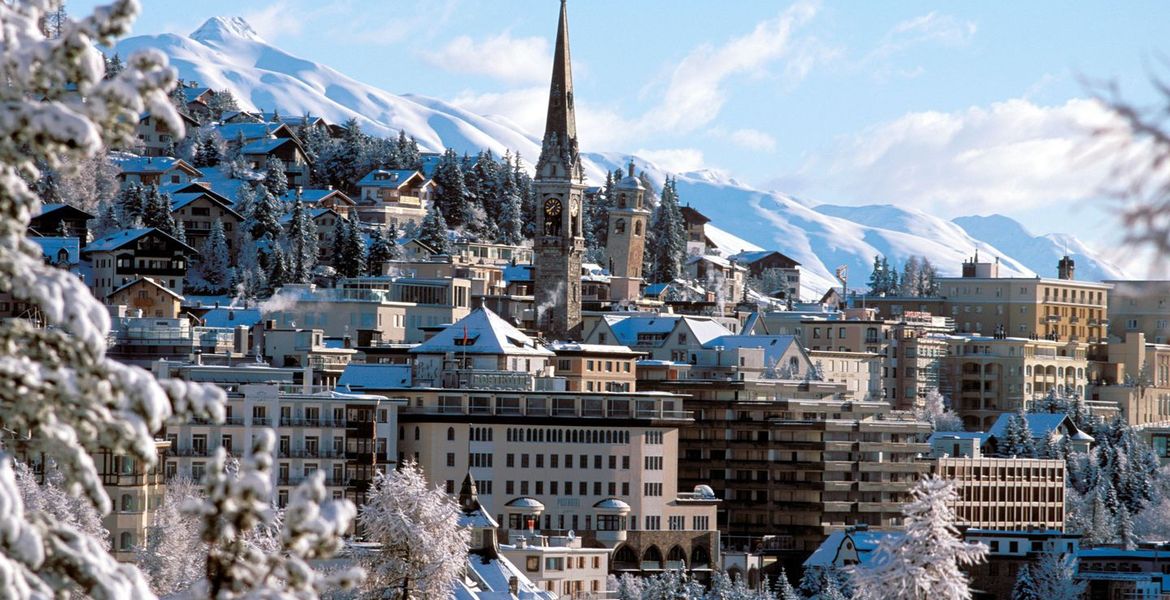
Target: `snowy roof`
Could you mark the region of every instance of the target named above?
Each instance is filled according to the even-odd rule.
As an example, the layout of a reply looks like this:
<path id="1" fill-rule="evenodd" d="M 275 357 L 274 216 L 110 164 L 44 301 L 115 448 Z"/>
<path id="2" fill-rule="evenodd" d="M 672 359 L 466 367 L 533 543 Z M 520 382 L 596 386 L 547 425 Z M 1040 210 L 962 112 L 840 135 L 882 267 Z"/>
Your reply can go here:
<path id="1" fill-rule="evenodd" d="M 141 283 L 151 285 L 165 292 L 181 302 L 184 298 L 180 295 L 162 285 L 152 278 L 146 277 L 141 277 L 119 287 L 115 289 L 107 295 L 107 299 L 122 291 L 135 286 Z"/>
<path id="2" fill-rule="evenodd" d="M 249 123 L 228 123 L 217 126 L 217 129 L 221 137 L 225 140 L 231 142 L 235 141 L 242 135 L 245 142 L 265 138 L 284 125 L 276 126 L 265 123 Z"/>
<path id="3" fill-rule="evenodd" d="M 208 327 L 233 327 L 241 325 L 252 326 L 261 321 L 261 314 L 258 308 L 219 307 L 210 310 L 202 316 L 203 324 Z"/>
<path id="4" fill-rule="evenodd" d="M 76 237 L 35 237 L 31 240 L 41 246 L 43 255 L 51 262 L 58 263 L 58 256 L 61 250 L 65 250 L 67 254 L 66 262 L 69 264 L 76 264 L 80 262 L 80 240 Z"/>
<path id="5" fill-rule="evenodd" d="M 1046 438 L 1053 431 L 1060 430 L 1067 423 L 1067 431 L 1075 432 L 1072 437 L 1077 440 L 1092 441 L 1092 437 L 1080 431 L 1066 414 L 1060 413 L 1026 413 L 1025 418 L 1030 432 L 1033 438 L 1038 439 Z M 1003 438 L 1010 420 L 1016 413 L 1001 413 L 987 433 L 988 438 Z M 1076 436 L 1081 433 L 1083 437 Z"/>
<path id="6" fill-rule="evenodd" d="M 350 363 L 344 370 L 337 383 L 338 387 L 345 387 L 349 389 L 384 389 L 409 388 L 412 384 L 411 366 L 402 364 L 366 364 Z"/>
<path id="7" fill-rule="evenodd" d="M 511 508 L 518 508 L 543 511 L 545 509 L 545 505 L 538 500 L 530 497 L 520 497 L 507 502 L 505 506 Z"/>
<path id="8" fill-rule="evenodd" d="M 725 349 L 760 348 L 764 349 L 764 356 L 767 364 L 772 364 L 782 356 L 790 346 L 795 345 L 800 349 L 800 345 L 796 343 L 796 337 L 789 335 L 726 335 L 708 340 L 702 347 L 709 349 L 721 346 Z"/>
<path id="9" fill-rule="evenodd" d="M 190 254 L 195 254 L 196 250 L 162 231 L 154 228 L 139 228 L 119 231 L 93 241 L 82 249 L 83 254 L 94 252 L 117 250 L 132 242 L 152 233 L 159 235 L 181 246 Z"/>
<path id="10" fill-rule="evenodd" d="M 746 250 L 734 255 L 730 257 L 740 263 L 750 264 L 775 254 L 780 256 L 798 265 L 799 263 L 776 250 Z"/>
<path id="11" fill-rule="evenodd" d="M 190 192 L 184 192 L 171 194 L 171 210 L 176 211 L 201 198 L 207 198 L 227 211 L 238 218 L 242 219 L 243 217 L 234 211 L 231 204 L 224 201 L 220 195 L 214 193 L 209 190 L 204 191 Z"/>
<path id="12" fill-rule="evenodd" d="M 981 441 L 986 439 L 987 434 L 983 432 L 953 431 L 935 431 L 928 439 L 928 443 L 933 443 L 937 440 L 952 439 L 972 439 Z"/>
<path id="13" fill-rule="evenodd" d="M 32 217 L 35 219 L 63 209 L 83 215 L 88 218 L 94 218 L 94 215 L 68 204 L 62 203 L 47 203 L 42 205 L 41 211 Z"/>
<path id="14" fill-rule="evenodd" d="M 183 92 L 186 102 L 191 102 L 197 100 L 202 95 L 212 90 L 207 87 L 183 87 Z"/>
<path id="15" fill-rule="evenodd" d="M 707 344 L 710 340 L 726 336 L 731 336 L 732 332 L 718 322 L 709 319 L 685 316 L 681 318 L 689 327 L 697 342 L 701 345 Z"/>
<path id="16" fill-rule="evenodd" d="M 541 590 L 524 573 L 505 557 L 501 556 L 485 558 L 478 555 L 468 554 L 468 581 L 462 581 L 456 585 L 455 596 L 457 600 L 538 600 L 550 600 L 556 596 Z M 517 583 L 517 595 L 513 596 L 510 592 L 509 583 L 514 577 Z"/>
<path id="17" fill-rule="evenodd" d="M 298 145 L 296 141 L 290 138 L 267 137 L 249 142 L 240 149 L 240 154 L 269 154 L 274 150 L 286 144 L 291 144 Z"/>
<path id="18" fill-rule="evenodd" d="M 623 355 L 637 355 L 642 353 L 633 350 L 626 346 L 619 345 L 597 344 L 586 344 L 577 342 L 561 341 L 554 341 L 547 344 L 547 348 L 558 354 L 565 353 L 593 353 Z"/>
<path id="19" fill-rule="evenodd" d="M 202 172 L 180 159 L 165 156 L 157 157 L 142 157 L 125 154 L 113 156 L 113 160 L 123 173 L 164 173 L 176 168 L 180 168 L 192 172 L 195 177 L 203 176 Z"/>
<path id="20" fill-rule="evenodd" d="M 415 176 L 422 177 L 417 171 L 408 169 L 397 169 L 393 170 L 377 169 L 368 173 L 358 181 L 357 187 L 399 188 Z"/>
<path id="21" fill-rule="evenodd" d="M 686 262 L 687 265 L 699 262 L 708 262 L 719 266 L 723 268 L 734 268 L 742 270 L 746 270 L 745 268 L 725 258 L 714 255 L 697 255 L 689 258 Z"/>
<path id="22" fill-rule="evenodd" d="M 652 314 L 650 315 L 605 315 L 603 318 L 613 332 L 617 342 L 627 346 L 637 345 L 638 334 L 657 334 L 665 336 L 673 330 L 680 317 Z"/>
<path id="23" fill-rule="evenodd" d="M 336 215 L 337 213 L 331 209 L 326 207 L 327 208 L 307 208 L 306 213 L 310 218 L 314 220 L 327 213 L 332 213 Z M 287 213 L 278 220 L 282 223 L 290 223 L 292 218 L 292 213 Z"/>
<path id="24" fill-rule="evenodd" d="M 841 550 L 847 543 L 852 545 L 856 551 L 858 560 L 863 564 L 868 562 L 882 539 L 893 536 L 901 537 L 904 533 L 897 531 L 875 531 L 863 530 L 845 531 L 839 530 L 831 533 L 825 540 L 803 564 L 804 567 L 832 567 L 837 566 L 837 559 Z"/>
<path id="25" fill-rule="evenodd" d="M 631 175 L 627 175 L 620 180 L 615 186 L 619 189 L 631 189 L 635 190 L 640 189 L 645 189 L 640 179 L 637 177 Z"/>
<path id="26" fill-rule="evenodd" d="M 352 205 L 352 200 L 345 194 L 339 190 L 335 189 L 313 188 L 301 188 L 301 200 L 305 203 L 316 203 L 332 196 L 337 196 L 349 201 Z M 287 202 L 293 202 L 296 198 L 296 189 L 290 189 L 281 199 Z"/>
<path id="27" fill-rule="evenodd" d="M 619 499 L 610 497 L 602 500 L 594 504 L 593 508 L 606 510 L 627 511 L 632 510 L 629 504 Z"/>
<path id="28" fill-rule="evenodd" d="M 410 353 L 427 354 L 465 353 L 476 354 L 495 354 L 541 356 L 553 356 L 552 352 L 537 344 L 533 340 L 487 308 L 478 308 L 459 321 L 439 332 L 435 336 L 412 349 Z"/>

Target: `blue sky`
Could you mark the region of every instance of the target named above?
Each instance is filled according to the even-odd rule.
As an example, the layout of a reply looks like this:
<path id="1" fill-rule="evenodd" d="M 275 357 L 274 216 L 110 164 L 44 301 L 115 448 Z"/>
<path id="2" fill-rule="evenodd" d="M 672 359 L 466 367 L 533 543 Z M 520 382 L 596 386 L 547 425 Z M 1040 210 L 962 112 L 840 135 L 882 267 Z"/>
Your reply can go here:
<path id="1" fill-rule="evenodd" d="M 980 2 L 976 3 L 878 2 L 771 3 L 757 2 L 570 0 L 570 28 L 583 148 L 646 154 L 677 170 L 712 167 L 758 187 L 791 193 L 809 201 L 846 204 L 895 203 L 948 217 L 999 212 L 1019 218 L 1035 233 L 1070 231 L 1101 245 L 1111 242 L 1101 185 L 1107 171 L 1085 131 L 1106 117 L 1087 97 L 1085 80 L 1114 80 L 1136 102 L 1154 101 L 1147 74 L 1165 70 L 1170 4 L 1163 2 Z M 264 38 L 286 50 L 393 92 L 422 94 L 454 101 L 478 112 L 502 114 L 535 131 L 540 129 L 557 8 L 556 0 L 391 2 L 292 0 L 247 3 L 209 0 L 193 3 L 146 0 L 134 33 L 191 32 L 207 17 L 243 15 Z M 69 2 L 72 12 L 85 13 L 93 2 Z"/>

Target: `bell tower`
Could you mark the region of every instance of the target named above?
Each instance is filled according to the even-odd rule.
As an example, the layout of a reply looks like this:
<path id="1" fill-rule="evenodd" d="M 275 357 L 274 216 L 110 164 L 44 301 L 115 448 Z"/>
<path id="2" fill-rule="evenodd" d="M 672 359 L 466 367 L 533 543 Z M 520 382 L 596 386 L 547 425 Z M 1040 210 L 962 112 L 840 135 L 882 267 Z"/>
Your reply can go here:
<path id="1" fill-rule="evenodd" d="M 610 299 L 615 302 L 620 302 L 636 300 L 641 297 L 642 270 L 646 231 L 650 211 L 644 207 L 643 202 L 645 189 L 639 178 L 634 175 L 634 164 L 632 159 L 628 166 L 628 173 L 614 188 L 615 198 L 610 199 L 611 204 L 608 219 L 608 232 L 606 252 L 610 263 L 611 280 Z"/>
<path id="2" fill-rule="evenodd" d="M 535 316 L 537 329 L 552 338 L 573 338 L 581 335 L 581 269 L 585 246 L 583 232 L 584 204 L 584 175 L 578 151 L 568 34 L 566 2 L 562 0 L 555 49 L 545 130 L 535 176 L 537 232 L 534 247 Z"/>

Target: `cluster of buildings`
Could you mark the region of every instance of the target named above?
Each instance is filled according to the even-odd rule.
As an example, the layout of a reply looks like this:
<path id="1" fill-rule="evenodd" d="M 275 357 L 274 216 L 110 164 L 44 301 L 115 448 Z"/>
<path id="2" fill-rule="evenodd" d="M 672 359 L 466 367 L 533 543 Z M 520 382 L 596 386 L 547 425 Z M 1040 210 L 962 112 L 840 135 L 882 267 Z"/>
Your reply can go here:
<path id="1" fill-rule="evenodd" d="M 988 542 L 992 560 L 971 572 L 976 589 L 1005 598 L 1020 567 L 1047 550 L 1076 554 L 1095 586 L 1147 590 L 1160 585 L 1165 568 L 1154 546 L 1136 551 L 1079 547 L 1079 536 L 1065 532 L 1064 461 L 1004 456 L 998 451 L 1009 417 L 1052 394 L 1080 396 L 1097 418 L 1119 415 L 1146 432 L 1164 459 L 1170 432 L 1170 284 L 1158 281 L 1079 282 L 1071 258 L 1061 259 L 1056 278 L 1000 277 L 997 263 L 971 259 L 959 276 L 939 279 L 939 296 L 800 299 L 800 265 L 774 250 L 718 257 L 702 214 L 686 206 L 689 281 L 718 281 L 716 288 L 694 288 L 685 281 L 648 284 L 642 269 L 649 209 L 632 165 L 608 214 L 607 268 L 585 262 L 583 220 L 588 199 L 577 142 L 566 16 L 562 5 L 542 152 L 536 166 L 536 235 L 530 246 L 459 241 L 448 255 L 413 239 L 376 275 L 340 279 L 334 288 L 290 284 L 259 305 L 184 294 L 188 265 L 217 218 L 234 244 L 243 221 L 227 196 L 185 161 L 165 156 L 174 139 L 148 114 L 140 124 L 143 156 L 120 158 L 120 181 L 158 185 L 172 196 L 173 216 L 185 224 L 186 243 L 150 227 L 92 238 L 88 214 L 67 205 L 46 205 L 30 227 L 48 262 L 81 274 L 114 316 L 109 355 L 168 377 L 218 384 L 229 394 L 226 421 L 172 424 L 159 441 L 160 465 L 150 470 L 109 455 L 101 460 L 116 511 L 106 518 L 116 556 L 130 561 L 170 476 L 201 477 L 215 448 L 243 452 L 257 427 L 274 428 L 278 441 L 274 482 L 278 505 L 310 474 L 322 470 L 331 496 L 362 503 L 374 474 L 410 459 L 459 503 L 474 543 L 459 597 L 601 597 L 607 575 L 648 575 L 680 569 L 705 582 L 716 569 L 741 574 L 754 586 L 781 571 L 863 563 L 882 536 L 897 535 L 902 506 L 916 480 L 932 472 L 960 482 L 955 509 L 966 537 Z M 421 220 L 436 185 L 424 171 L 374 170 L 359 181 L 356 198 L 333 189 L 307 189 L 308 159 L 288 119 L 244 111 L 224 117 L 218 133 L 257 169 L 274 154 L 319 226 L 322 260 L 330 260 L 334 220 L 355 218 L 396 231 Z M 1038 441 L 1054 435 L 1086 450 L 1094 440 L 1063 415 L 1030 414 L 1028 429 Z M 967 431 L 934 433 L 918 412 L 932 389 L 950 398 Z M 38 319 L 35 310 L 0 293 L 0 317 Z M 766 276 L 777 289 L 750 296 L 746 280 Z M 294 124 L 340 135 L 338 127 L 307 116 Z M 207 102 L 205 91 L 191 89 L 188 107 Z"/>

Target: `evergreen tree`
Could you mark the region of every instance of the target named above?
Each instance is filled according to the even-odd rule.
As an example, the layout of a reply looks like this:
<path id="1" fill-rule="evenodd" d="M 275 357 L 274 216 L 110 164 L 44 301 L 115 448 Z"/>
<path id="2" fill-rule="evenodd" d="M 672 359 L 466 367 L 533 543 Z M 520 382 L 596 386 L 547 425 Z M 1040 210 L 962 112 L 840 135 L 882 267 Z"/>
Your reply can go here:
<path id="1" fill-rule="evenodd" d="M 381 227 L 374 227 L 371 233 L 370 240 L 369 254 L 367 268 L 369 275 L 376 276 L 381 275 L 383 266 L 387 262 L 398 257 L 398 249 L 393 234 L 388 236 L 384 235 Z"/>
<path id="2" fill-rule="evenodd" d="M 104 201 L 99 204 L 97 214 L 97 218 L 91 223 L 90 228 L 95 239 L 103 237 L 117 230 L 123 229 L 117 207 L 114 201 Z"/>
<path id="3" fill-rule="evenodd" d="M 889 264 L 887 259 L 883 255 L 882 262 L 882 266 L 884 277 L 882 290 L 884 295 L 892 295 L 897 293 L 899 282 L 899 277 L 896 267 Z"/>
<path id="4" fill-rule="evenodd" d="M 152 184 L 145 191 L 143 215 L 143 226 L 152 227 L 164 232 L 173 237 L 177 237 L 177 227 L 171 212 L 171 200 L 169 194 L 159 192 L 158 187 Z"/>
<path id="5" fill-rule="evenodd" d="M 605 265 L 606 247 L 608 232 L 608 216 L 614 193 L 615 180 L 613 174 L 607 171 L 605 184 L 601 192 L 595 195 L 587 205 L 585 209 L 585 222 L 583 227 L 588 260 Z"/>
<path id="6" fill-rule="evenodd" d="M 1026 420 L 1026 413 L 1021 409 L 1018 413 L 1010 417 L 1004 430 L 1003 439 L 999 441 L 998 453 L 1003 456 L 1013 456 L 1021 458 L 1033 458 L 1036 454 L 1036 449 L 1033 437 Z"/>
<path id="7" fill-rule="evenodd" d="M 1086 589 L 1086 583 L 1082 581 L 1077 581 L 1076 559 L 1074 555 L 1065 555 L 1052 552 L 1044 552 L 1037 561 L 1026 567 L 1028 571 L 1034 596 L 1028 597 L 1040 600 L 1082 600 Z"/>
<path id="8" fill-rule="evenodd" d="M 853 583 L 861 600 L 887 600 L 893 598 L 909 600 L 964 600 L 970 597 L 969 580 L 961 568 L 985 561 L 988 548 L 984 544 L 964 542 L 955 527 L 955 516 L 951 508 L 957 497 L 955 483 L 933 476 L 921 480 L 911 491 L 912 500 L 903 507 L 905 518 L 903 535 L 887 537 L 880 541 L 870 561 L 853 569 Z"/>
<path id="9" fill-rule="evenodd" d="M 318 256 L 318 233 L 316 224 L 309 213 L 305 208 L 298 193 L 292 205 L 287 240 L 290 257 L 290 267 L 291 281 L 299 283 L 309 283 L 312 279 L 312 272 L 316 265 Z"/>
<path id="10" fill-rule="evenodd" d="M 523 240 L 523 230 L 525 219 L 520 192 L 517 187 L 515 176 L 509 164 L 501 170 L 501 194 L 499 214 L 497 216 L 497 240 L 502 244 L 519 245 Z M 506 162 L 512 160 L 506 156 Z"/>
<path id="11" fill-rule="evenodd" d="M 927 297 L 937 297 L 940 293 L 940 288 L 936 269 L 927 258 L 923 258 L 920 268 L 918 296 Z"/>
<path id="12" fill-rule="evenodd" d="M 115 53 L 112 58 L 107 59 L 105 63 L 105 72 L 104 79 L 108 80 L 113 78 L 125 70 L 125 66 L 118 53 Z"/>
<path id="13" fill-rule="evenodd" d="M 917 296 L 921 285 L 921 266 L 917 256 L 910 256 L 905 262 L 898 290 L 898 294 L 902 296 Z"/>
<path id="14" fill-rule="evenodd" d="M 285 196 L 289 190 L 287 177 L 285 173 L 285 165 L 279 158 L 274 155 L 268 155 L 265 165 L 265 170 L 264 185 L 273 195 L 279 198 Z"/>
<path id="15" fill-rule="evenodd" d="M 341 244 L 341 254 L 345 262 L 336 268 L 344 277 L 358 277 L 366 271 L 366 245 L 357 224 L 347 222 Z"/>
<path id="16" fill-rule="evenodd" d="M 459 228 L 466 224 L 467 217 L 467 194 L 462 166 L 458 157 L 453 149 L 448 148 L 436 166 L 433 176 L 437 189 L 433 197 L 434 204 L 438 206 L 445 222 L 450 227 Z"/>
<path id="17" fill-rule="evenodd" d="M 222 89 L 214 92 L 208 102 L 210 116 L 212 120 L 222 120 L 224 113 L 238 111 L 239 107 L 231 91 L 227 89 Z"/>
<path id="18" fill-rule="evenodd" d="M 685 226 L 679 205 L 674 179 L 668 177 L 662 189 L 660 201 L 654 216 L 654 228 L 657 233 L 653 250 L 654 258 L 654 270 L 651 276 L 655 282 L 667 283 L 681 276 L 686 255 L 686 243 Z"/>
<path id="19" fill-rule="evenodd" d="M 187 238 L 185 232 L 185 227 L 182 221 L 175 220 L 174 232 L 174 236 L 176 240 L 184 244 L 188 244 Z"/>
<path id="20" fill-rule="evenodd" d="M 1011 592 L 1011 600 L 1049 600 L 1039 594 L 1036 583 L 1031 574 L 1031 565 L 1024 565 L 1020 570 Z"/>
<path id="21" fill-rule="evenodd" d="M 884 270 L 882 256 L 874 255 L 872 270 L 867 283 L 869 295 L 877 296 L 883 293 L 886 277 Z"/>
<path id="22" fill-rule="evenodd" d="M 219 165 L 222 158 L 222 153 L 220 147 L 220 141 L 216 132 L 212 131 L 205 131 L 200 134 L 194 159 L 195 167 L 213 167 Z"/>
<path id="23" fill-rule="evenodd" d="M 279 200 L 262 184 L 258 184 L 254 190 L 256 199 L 244 222 L 244 227 L 255 240 L 265 240 L 274 241 L 279 239 L 283 230 L 279 222 L 284 210 Z"/>
<path id="24" fill-rule="evenodd" d="M 422 167 L 421 156 L 417 142 L 413 136 L 408 138 L 403 130 L 400 129 L 396 144 L 396 153 L 400 162 L 399 167 L 405 169 L 411 169 L 416 170 Z"/>
<path id="25" fill-rule="evenodd" d="M 206 292 L 213 294 L 224 293 L 227 289 L 231 274 L 230 269 L 229 249 L 223 224 L 218 217 L 213 223 L 208 237 L 205 241 L 195 264 L 195 269 L 198 276 L 206 285 Z"/>
<path id="26" fill-rule="evenodd" d="M 275 241 L 270 244 L 266 258 L 268 269 L 267 278 L 268 284 L 273 291 L 285 285 L 292 282 L 293 276 L 287 255 L 280 243 Z"/>
<path id="27" fill-rule="evenodd" d="M 437 249 L 440 254 L 449 254 L 451 250 L 447 225 L 442 213 L 436 203 L 432 205 L 421 225 L 418 237 L 419 241 L 428 244 Z"/>
<path id="28" fill-rule="evenodd" d="M 782 566 L 781 572 L 777 580 L 776 587 L 777 596 L 779 600 L 803 600 L 799 593 L 793 587 L 789 581 L 785 571 Z"/>

